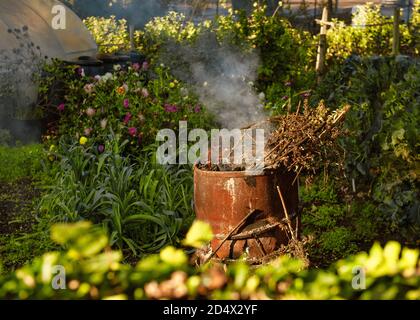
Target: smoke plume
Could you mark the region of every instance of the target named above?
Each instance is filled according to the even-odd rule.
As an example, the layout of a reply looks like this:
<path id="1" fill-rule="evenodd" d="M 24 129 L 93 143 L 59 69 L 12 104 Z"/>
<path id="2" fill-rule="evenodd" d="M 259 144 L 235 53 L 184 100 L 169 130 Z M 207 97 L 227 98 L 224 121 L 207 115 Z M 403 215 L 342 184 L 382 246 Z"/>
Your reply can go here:
<path id="1" fill-rule="evenodd" d="M 257 77 L 257 71 L 260 61 L 257 52 L 245 53 L 239 48 L 227 42 L 219 43 L 214 33 L 206 32 L 193 44 L 189 45 L 172 43 L 165 46 L 161 55 L 162 63 L 169 66 L 176 77 L 191 85 L 203 104 L 216 116 L 219 123 L 226 129 L 241 128 L 252 123 L 262 120 L 264 116 L 259 95 L 254 91 L 253 84 Z"/>

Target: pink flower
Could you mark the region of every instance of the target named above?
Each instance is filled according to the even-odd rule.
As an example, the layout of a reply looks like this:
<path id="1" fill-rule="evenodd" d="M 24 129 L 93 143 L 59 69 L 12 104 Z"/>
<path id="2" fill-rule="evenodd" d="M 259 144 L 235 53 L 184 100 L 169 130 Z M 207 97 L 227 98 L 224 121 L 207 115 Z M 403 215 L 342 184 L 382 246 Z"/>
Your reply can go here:
<path id="1" fill-rule="evenodd" d="M 130 105 L 129 99 L 124 99 L 123 106 L 124 104 L 124 108 L 128 109 Z"/>
<path id="2" fill-rule="evenodd" d="M 60 103 L 62 104 L 58 105 L 57 109 L 59 110 L 57 111 L 63 112 L 65 109 L 65 104 L 64 103 Z"/>
<path id="3" fill-rule="evenodd" d="M 86 114 L 90 117 L 94 117 L 96 113 L 96 110 L 90 107 L 90 109 L 89 107 L 86 111 Z"/>
<path id="4" fill-rule="evenodd" d="M 140 69 L 140 64 L 138 63 L 134 63 L 132 66 L 133 70 L 135 71 L 139 71 Z"/>
<path id="5" fill-rule="evenodd" d="M 169 104 L 165 104 L 164 107 L 166 112 L 170 113 L 174 113 L 178 112 L 178 107 L 174 105 Z"/>
<path id="6" fill-rule="evenodd" d="M 76 72 L 79 76 L 84 77 L 85 77 L 85 72 L 83 68 L 80 67 L 76 69 Z"/>
<path id="7" fill-rule="evenodd" d="M 131 113 L 127 113 L 125 116 L 123 121 L 125 125 L 126 124 L 127 125 L 131 120 L 132 119 L 132 115 Z"/>
<path id="8" fill-rule="evenodd" d="M 286 95 L 282 97 L 282 100 L 286 101 L 287 100 L 290 98 Z"/>
<path id="9" fill-rule="evenodd" d="M 137 134 L 137 128 L 133 127 L 132 127 L 128 129 L 129 135 L 133 137 L 135 137 Z"/>
<path id="10" fill-rule="evenodd" d="M 195 105 L 194 112 L 196 113 L 200 113 L 201 112 L 201 108 L 198 104 L 196 107 Z"/>
<path id="11" fill-rule="evenodd" d="M 84 135 L 86 136 L 90 136 L 93 131 L 93 129 L 91 128 L 86 128 L 84 131 Z"/>
<path id="12" fill-rule="evenodd" d="M 85 92 L 88 94 L 92 94 L 95 90 L 95 85 L 93 84 L 86 84 L 84 87 Z"/>
<path id="13" fill-rule="evenodd" d="M 104 153 L 105 149 L 105 146 L 102 144 L 98 146 L 98 151 L 100 154 Z"/>
<path id="14" fill-rule="evenodd" d="M 149 92 L 146 88 L 142 88 L 141 93 L 144 98 L 148 98 L 150 96 Z"/>
<path id="15" fill-rule="evenodd" d="M 142 68 L 144 71 L 145 71 L 149 69 L 149 64 L 146 60 L 144 63 L 143 61 Z"/>

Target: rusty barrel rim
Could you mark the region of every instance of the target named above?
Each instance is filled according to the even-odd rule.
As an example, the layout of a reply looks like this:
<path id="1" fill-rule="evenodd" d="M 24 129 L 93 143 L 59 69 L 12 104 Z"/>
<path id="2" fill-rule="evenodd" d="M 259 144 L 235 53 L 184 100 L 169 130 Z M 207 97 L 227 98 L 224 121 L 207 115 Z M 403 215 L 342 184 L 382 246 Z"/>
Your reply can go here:
<path id="1" fill-rule="evenodd" d="M 242 178 L 247 176 L 252 177 L 262 177 L 281 173 L 284 171 L 281 169 L 265 169 L 264 168 L 263 173 L 256 174 L 252 174 L 248 171 L 244 170 L 240 171 L 216 171 L 200 169 L 198 165 L 194 165 L 194 171 L 209 176 L 213 176 L 218 177 L 222 176 L 226 178 Z"/>

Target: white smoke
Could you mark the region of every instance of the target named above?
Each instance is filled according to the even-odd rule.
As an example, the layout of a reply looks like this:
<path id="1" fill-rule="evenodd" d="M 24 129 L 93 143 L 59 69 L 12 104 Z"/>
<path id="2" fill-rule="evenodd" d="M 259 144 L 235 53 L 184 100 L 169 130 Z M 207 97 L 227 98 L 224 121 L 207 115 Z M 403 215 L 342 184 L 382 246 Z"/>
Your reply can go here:
<path id="1" fill-rule="evenodd" d="M 239 48 L 227 43 L 220 44 L 213 33 L 205 33 L 192 45 L 169 44 L 165 46 L 161 55 L 163 63 L 170 66 L 171 70 L 177 77 L 191 85 L 200 98 L 201 103 L 207 107 L 217 118 L 218 122 L 225 128 L 241 128 L 252 123 L 262 120 L 265 116 L 261 103 L 261 98 L 255 90 L 253 84 L 257 78 L 257 72 L 260 61 L 257 52 L 245 52 Z"/>

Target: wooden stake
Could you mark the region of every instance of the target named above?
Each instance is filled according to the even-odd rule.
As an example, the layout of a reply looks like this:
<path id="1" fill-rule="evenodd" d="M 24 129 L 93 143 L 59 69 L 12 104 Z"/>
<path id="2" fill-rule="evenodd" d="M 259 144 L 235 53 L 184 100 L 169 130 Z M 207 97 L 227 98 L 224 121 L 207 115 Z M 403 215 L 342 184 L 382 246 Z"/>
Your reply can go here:
<path id="1" fill-rule="evenodd" d="M 329 17 L 329 13 L 328 8 L 326 5 L 323 9 L 322 17 L 321 21 L 317 20 L 315 21 L 321 25 L 320 34 L 320 39 L 317 56 L 316 67 L 316 71 L 318 75 L 318 82 L 321 80 L 322 76 L 325 72 L 325 60 L 327 49 L 327 36 L 326 38 Z"/>
<path id="2" fill-rule="evenodd" d="M 392 55 L 394 55 L 395 56 L 399 54 L 400 50 L 400 32 L 399 28 L 400 22 L 400 9 L 401 8 L 397 7 L 395 9 L 394 7 L 394 12 L 393 31 L 393 36 Z"/>
<path id="3" fill-rule="evenodd" d="M 287 220 L 286 222 L 289 228 L 289 230 L 291 234 L 293 240 L 297 240 L 296 239 L 293 228 L 292 229 L 291 221 L 289 217 L 288 211 L 283 197 L 281 190 L 279 186 L 277 186 L 277 190 L 282 204 L 285 215 Z"/>

